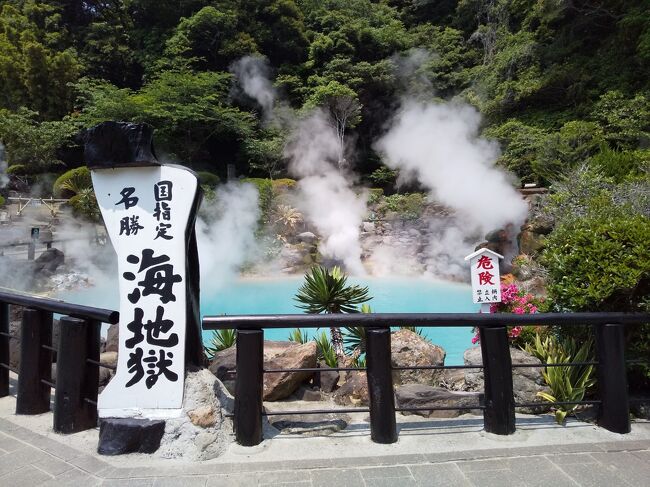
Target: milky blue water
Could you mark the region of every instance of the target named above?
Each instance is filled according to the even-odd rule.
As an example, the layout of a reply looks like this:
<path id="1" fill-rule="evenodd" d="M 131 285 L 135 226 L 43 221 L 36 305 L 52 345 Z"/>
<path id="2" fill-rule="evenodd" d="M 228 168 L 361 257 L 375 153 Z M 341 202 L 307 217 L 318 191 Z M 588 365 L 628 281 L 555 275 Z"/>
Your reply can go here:
<path id="1" fill-rule="evenodd" d="M 379 278 L 349 279 L 350 283 L 369 286 L 369 295 L 373 297 L 369 304 L 374 312 L 448 313 L 459 312 L 478 312 L 479 306 L 472 303 L 470 286 L 462 284 L 419 278 Z M 301 313 L 293 298 L 302 283 L 302 277 L 283 278 L 240 279 L 224 288 L 210 293 L 202 292 L 201 315 L 282 314 Z M 447 353 L 445 364 L 450 365 L 458 365 L 463 363 L 462 353 L 471 346 L 472 333 L 470 328 L 453 328 L 425 328 L 424 333 L 434 343 L 443 347 Z M 87 290 L 60 293 L 59 298 L 71 302 L 114 309 L 118 308 L 117 288 L 108 286 L 98 286 Z M 291 330 L 276 329 L 278 330 L 265 330 L 265 339 L 274 340 L 286 340 Z M 204 340 L 210 338 L 212 332 L 204 332 Z M 310 330 L 309 335 L 313 336 L 315 330 Z"/>

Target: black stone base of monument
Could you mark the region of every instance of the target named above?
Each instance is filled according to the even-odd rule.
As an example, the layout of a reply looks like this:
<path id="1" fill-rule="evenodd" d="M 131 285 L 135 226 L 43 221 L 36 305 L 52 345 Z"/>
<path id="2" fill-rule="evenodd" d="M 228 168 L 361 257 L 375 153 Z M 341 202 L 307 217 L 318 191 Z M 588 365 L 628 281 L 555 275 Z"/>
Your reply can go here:
<path id="1" fill-rule="evenodd" d="M 165 428 L 165 421 L 161 420 L 153 420 L 129 418 L 105 418 L 100 420 L 100 429 L 99 436 L 98 453 L 104 455 L 117 455 L 131 453 L 154 453 L 159 447 Z"/>

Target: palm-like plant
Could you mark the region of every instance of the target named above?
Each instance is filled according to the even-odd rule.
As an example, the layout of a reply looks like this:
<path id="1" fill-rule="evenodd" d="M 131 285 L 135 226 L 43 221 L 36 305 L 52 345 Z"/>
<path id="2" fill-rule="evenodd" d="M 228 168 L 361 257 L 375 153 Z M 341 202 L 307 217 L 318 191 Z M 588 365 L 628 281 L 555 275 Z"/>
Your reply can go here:
<path id="1" fill-rule="evenodd" d="M 294 299 L 300 303 L 297 307 L 304 309 L 307 313 L 314 314 L 324 313 L 328 314 L 341 313 L 355 313 L 359 312 L 358 306 L 372 299 L 368 294 L 368 288 L 357 285 L 347 285 L 347 277 L 338 266 L 330 270 L 320 266 L 314 266 L 305 275 L 305 281 L 298 291 Z M 340 330 L 332 326 L 331 331 L 332 341 L 336 354 L 340 357 L 344 356 L 343 341 Z"/>
<path id="2" fill-rule="evenodd" d="M 218 352 L 234 346 L 236 342 L 236 330 L 232 329 L 224 329 L 213 331 L 209 344 L 204 346 L 204 350 L 210 359 Z"/>

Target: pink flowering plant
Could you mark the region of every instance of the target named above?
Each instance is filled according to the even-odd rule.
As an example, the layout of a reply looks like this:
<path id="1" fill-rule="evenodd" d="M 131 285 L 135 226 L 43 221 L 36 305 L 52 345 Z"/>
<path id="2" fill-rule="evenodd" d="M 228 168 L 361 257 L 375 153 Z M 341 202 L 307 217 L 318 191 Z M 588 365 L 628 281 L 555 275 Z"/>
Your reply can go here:
<path id="1" fill-rule="evenodd" d="M 490 313 L 535 314 L 545 308 L 545 302 L 544 298 L 538 298 L 533 295 L 522 290 L 514 283 L 501 283 L 501 295 L 502 301 L 499 303 L 494 303 L 490 305 Z M 508 336 L 513 345 L 522 346 L 526 343 L 529 332 L 534 333 L 540 332 L 537 327 L 531 326 L 513 326 L 508 328 Z M 480 339 L 478 329 L 475 328 L 475 335 L 472 339 L 473 344 L 479 343 Z"/>

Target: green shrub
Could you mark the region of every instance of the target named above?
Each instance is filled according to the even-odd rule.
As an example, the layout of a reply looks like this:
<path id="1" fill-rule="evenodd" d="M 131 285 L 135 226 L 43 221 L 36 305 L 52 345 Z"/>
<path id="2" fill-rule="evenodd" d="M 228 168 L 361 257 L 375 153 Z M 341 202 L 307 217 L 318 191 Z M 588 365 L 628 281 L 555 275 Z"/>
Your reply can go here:
<path id="1" fill-rule="evenodd" d="M 68 203 L 72 208 L 74 217 L 83 218 L 93 222 L 99 222 L 101 215 L 94 191 L 90 188 L 85 188 L 70 198 Z"/>
<path id="2" fill-rule="evenodd" d="M 31 172 L 27 166 L 23 164 L 16 164 L 9 166 L 5 171 L 7 175 L 22 176 L 30 175 L 32 173 Z"/>
<path id="3" fill-rule="evenodd" d="M 270 219 L 274 198 L 273 184 L 270 179 L 258 178 L 246 178 L 241 181 L 255 185 L 258 191 L 261 223 L 267 223 Z"/>
<path id="4" fill-rule="evenodd" d="M 53 186 L 53 194 L 57 197 L 69 198 L 80 193 L 83 189 L 92 188 L 92 181 L 90 171 L 85 165 L 77 168 L 69 170 L 57 178 Z"/>
<path id="5" fill-rule="evenodd" d="M 548 293 L 557 309 L 575 311 L 634 311 L 647 305 L 644 300 L 650 290 L 650 254 L 647 249 L 650 238 L 650 218 L 641 215 L 627 214 L 621 211 L 588 216 L 571 220 L 558 227 L 549 235 L 543 257 L 543 262 L 549 274 Z"/>
<path id="6" fill-rule="evenodd" d="M 551 390 L 551 394 L 544 392 L 537 392 L 538 396 L 549 402 L 571 402 L 582 401 L 588 389 L 594 385 L 597 380 L 593 376 L 594 369 L 593 365 L 583 365 L 581 366 L 558 366 L 546 367 L 542 372 L 545 381 Z M 560 341 L 552 335 L 548 335 L 542 340 L 538 334 L 534 345 L 526 345 L 526 351 L 535 356 L 543 363 L 556 364 L 575 362 L 587 362 L 593 360 L 592 344 L 591 340 L 584 341 L 579 348 L 574 340 L 568 339 Z M 567 414 L 573 411 L 578 406 L 574 404 L 554 406 L 556 410 L 555 417 L 558 424 L 562 424 Z"/>
<path id="7" fill-rule="evenodd" d="M 405 219 L 416 219 L 420 217 L 424 208 L 426 201 L 426 196 L 421 193 L 411 193 L 409 194 L 395 194 L 384 198 L 387 210 L 390 211 L 395 212 Z"/>
<path id="8" fill-rule="evenodd" d="M 287 178 L 282 178 L 280 179 L 271 180 L 272 185 L 274 194 L 279 194 L 284 193 L 292 189 L 296 186 L 297 182 L 293 179 Z"/>
<path id="9" fill-rule="evenodd" d="M 219 184 L 220 180 L 219 176 L 213 173 L 206 171 L 198 171 L 197 174 L 199 181 L 200 186 L 207 186 L 213 188 Z"/>
<path id="10" fill-rule="evenodd" d="M 398 175 L 397 171 L 391 169 L 383 165 L 372 172 L 368 177 L 372 183 L 383 188 L 388 188 L 394 186 Z"/>
<path id="11" fill-rule="evenodd" d="M 1 195 L 0 196 L 0 207 L 2 207 L 5 203 L 6 202 L 5 198 Z"/>
<path id="12" fill-rule="evenodd" d="M 619 182 L 642 175 L 644 166 L 650 162 L 650 150 L 621 151 L 612 149 L 606 144 L 601 144 L 600 152 L 592 157 L 592 165 L 605 176 L 613 179 L 614 181 Z"/>
<path id="13" fill-rule="evenodd" d="M 372 205 L 378 203 L 382 198 L 384 194 L 384 190 L 381 188 L 370 188 L 368 191 L 368 203 Z"/>

